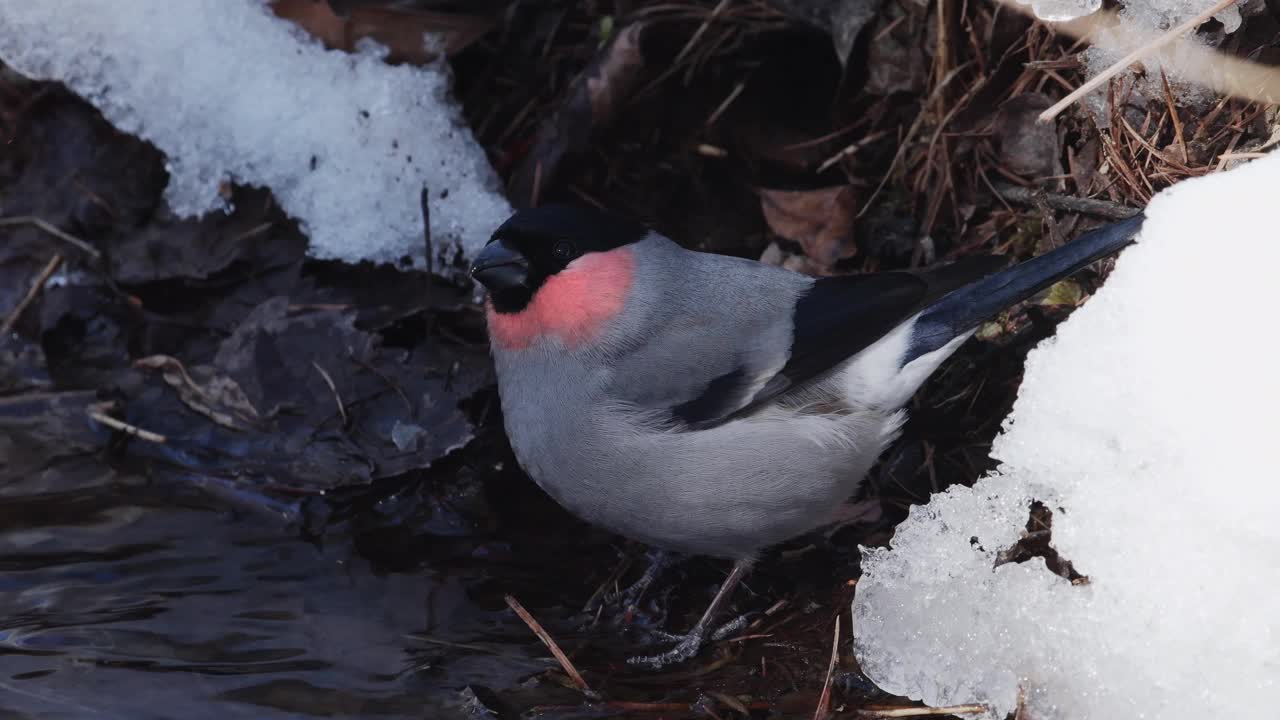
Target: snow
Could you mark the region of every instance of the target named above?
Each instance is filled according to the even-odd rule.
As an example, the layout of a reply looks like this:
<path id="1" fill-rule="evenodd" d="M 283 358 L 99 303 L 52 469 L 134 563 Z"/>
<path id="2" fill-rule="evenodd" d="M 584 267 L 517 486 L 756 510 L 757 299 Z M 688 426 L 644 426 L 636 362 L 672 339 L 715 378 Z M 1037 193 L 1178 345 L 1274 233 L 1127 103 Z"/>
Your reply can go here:
<path id="1" fill-rule="evenodd" d="M 225 181 L 270 187 L 282 207 L 300 223 L 310 239 L 310 253 L 317 258 L 395 262 L 409 256 L 421 267 L 425 254 L 419 196 L 424 185 L 430 190 L 431 236 L 440 261 L 477 250 L 512 210 L 499 192 L 498 180 L 449 95 L 450 74 L 443 64 L 425 68 L 385 65 L 379 48 L 368 46 L 353 54 L 327 50 L 289 22 L 275 17 L 263 0 L 0 0 L 0 60 L 32 78 L 60 80 L 98 107 L 117 128 L 149 140 L 167 155 L 170 180 L 165 196 L 174 212 L 189 217 L 228 207 L 218 189 Z"/>
<path id="2" fill-rule="evenodd" d="M 1033 12 L 1039 19 L 1050 22 L 1058 22 L 1067 21 L 1090 15 L 1100 9 L 1102 4 L 1101 0 L 1018 0 L 1019 4 L 1031 6 Z"/>
<path id="3" fill-rule="evenodd" d="M 1246 1 L 1228 7 L 1212 16 L 1223 26 L 1213 32 L 1185 34 L 1181 41 L 1170 44 L 1144 56 L 1141 62 L 1120 76 L 1127 83 L 1116 89 L 1116 96 L 1165 103 L 1162 75 L 1168 79 L 1171 92 L 1183 107 L 1198 108 L 1217 98 L 1202 85 L 1215 72 L 1221 72 L 1210 65 L 1204 53 L 1240 28 L 1242 22 L 1241 7 L 1252 13 L 1258 9 Z M 1117 14 L 1115 27 L 1098 28 L 1091 39 L 1092 45 L 1081 54 L 1089 78 L 1104 72 L 1136 47 L 1149 43 L 1169 30 L 1197 16 L 1213 4 L 1204 0 L 1125 0 Z M 1086 105 L 1101 126 L 1110 126 L 1110 116 L 1107 106 L 1107 89 L 1102 88 L 1090 95 Z"/>
<path id="4" fill-rule="evenodd" d="M 1138 26 L 1156 31 L 1163 31 L 1173 28 L 1205 11 L 1214 4 L 1214 0 L 1125 0 L 1119 14 L 1121 19 Z M 1231 5 L 1212 16 L 1222 24 L 1224 32 L 1228 34 L 1235 32 L 1241 24 L 1242 20 L 1239 5 Z"/>
<path id="5" fill-rule="evenodd" d="M 1181 182 L 1153 198 L 1138 244 L 1123 252 L 1104 287 L 1029 356 L 1020 395 L 993 452 L 1001 467 L 971 488 L 954 488 L 913 509 L 887 549 L 867 549 L 854 603 L 855 651 L 864 671 L 880 688 L 936 706 L 975 702 L 989 704 L 996 719 L 1014 711 L 1021 688 L 1029 718 L 1183 718 L 1269 716 L 1280 699 L 1280 620 L 1272 601 L 1280 582 L 1280 491 L 1272 448 L 1280 384 L 1275 368 L 1274 269 L 1280 260 L 1274 192 L 1280 184 L 1280 155 L 1274 154 L 1227 172 Z M 1033 499 L 1052 510 L 1051 546 L 1089 580 L 1076 585 L 1049 571 L 1043 558 L 997 563 L 1022 534 Z"/>

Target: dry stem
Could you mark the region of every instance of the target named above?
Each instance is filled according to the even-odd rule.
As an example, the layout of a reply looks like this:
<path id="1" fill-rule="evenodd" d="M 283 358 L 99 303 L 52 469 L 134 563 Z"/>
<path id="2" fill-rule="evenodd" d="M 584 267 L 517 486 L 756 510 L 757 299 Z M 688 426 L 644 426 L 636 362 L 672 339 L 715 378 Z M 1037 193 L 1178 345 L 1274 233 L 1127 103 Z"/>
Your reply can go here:
<path id="1" fill-rule="evenodd" d="M 335 384 L 331 377 L 319 363 L 313 360 L 312 365 L 319 373 L 324 381 L 331 391 L 336 403 L 344 427 L 348 424 L 349 420 L 343 401 Z"/>
<path id="2" fill-rule="evenodd" d="M 105 410 L 109 409 L 114 406 L 114 402 L 99 403 L 89 406 L 87 413 L 90 418 L 97 422 L 142 440 L 159 444 L 167 443 L 167 438 L 162 435 L 142 429 L 106 415 Z"/>
<path id="3" fill-rule="evenodd" d="M 1039 122 L 1046 123 L 1050 121 L 1076 101 L 1088 94 L 1135 63 L 1196 28 L 1206 20 L 1235 4 L 1235 0 L 1219 0 L 1209 9 L 1160 36 L 1148 42 L 1122 58 L 1078 88 L 1071 94 L 1058 101 L 1050 108 L 1039 115 Z"/>
<path id="4" fill-rule="evenodd" d="M 1002 199 L 1014 202 L 1032 204 L 1041 198 L 1050 209 L 1087 214 L 1113 220 L 1122 220 L 1132 217 L 1141 211 L 1108 201 L 1041 192 L 1027 188 L 997 183 L 994 188 Z"/>
<path id="5" fill-rule="evenodd" d="M 0 326 L 0 335 L 7 334 L 13 329 L 23 313 L 34 300 L 53 274 L 61 266 L 63 259 L 61 255 L 55 254 L 49 261 L 36 278 L 26 294 Z"/>
<path id="6" fill-rule="evenodd" d="M 955 706 L 934 708 L 924 707 L 904 707 L 864 710 L 859 711 L 859 716 L 865 718 L 884 718 L 917 717 L 948 715 L 975 714 L 986 713 L 991 710 L 987 706 L 979 704 L 968 704 Z"/>
<path id="7" fill-rule="evenodd" d="M 840 615 L 836 616 L 834 629 L 831 654 L 822 691 L 812 720 L 823 720 L 829 715 L 831 700 L 831 693 L 834 671 L 839 657 L 840 623 Z"/>
<path id="8" fill-rule="evenodd" d="M 585 680 L 555 641 L 540 624 L 523 606 L 517 599 L 510 595 L 505 595 L 504 599 L 507 604 L 541 641 L 547 647 L 566 673 L 580 690 L 589 695 L 595 695 Z"/>
<path id="9" fill-rule="evenodd" d="M 96 261 L 101 259 L 101 253 L 87 242 L 73 236 L 39 217 L 33 216 L 18 216 L 7 218 L 0 218 L 0 227 L 18 225 L 32 225 L 49 234 L 62 240 L 86 253 Z"/>

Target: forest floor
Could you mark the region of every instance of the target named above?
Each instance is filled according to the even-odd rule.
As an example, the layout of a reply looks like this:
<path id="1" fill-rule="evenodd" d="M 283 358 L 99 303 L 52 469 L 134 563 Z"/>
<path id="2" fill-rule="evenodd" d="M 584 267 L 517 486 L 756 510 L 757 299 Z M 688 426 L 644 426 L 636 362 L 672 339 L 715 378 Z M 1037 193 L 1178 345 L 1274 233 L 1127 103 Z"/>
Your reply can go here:
<path id="1" fill-rule="evenodd" d="M 653 640 L 652 630 L 689 628 L 728 567 L 694 558 L 663 579 L 637 613 L 618 619 L 581 612 L 590 600 L 633 581 L 644 568 L 644 549 L 573 519 L 520 474 L 504 438 L 481 319 L 466 289 L 396 269 L 309 260 L 302 235 L 263 189 L 228 187 L 236 212 L 199 221 L 175 219 L 163 206 L 164 157 L 146 143 L 113 130 L 93 108 L 60 86 L 0 73 L 0 322 L 0 452 L 0 513 L 33 525 L 77 524 L 69 509 L 106 500 L 86 461 L 146 482 L 127 491 L 139 508 L 196 507 L 271 524 L 318 547 L 349 546 L 376 575 L 459 573 L 461 613 L 504 627 L 503 641 L 407 636 L 415 686 L 465 688 L 495 717 L 813 717 L 820 706 L 839 716 L 913 703 L 885 695 L 859 674 L 849 646 L 849 606 L 859 575 L 859 545 L 884 545 L 910 507 L 955 483 L 970 484 L 995 466 L 987 452 L 1016 396 L 1024 355 L 1103 282 L 1106 261 L 988 323 L 916 397 L 904 435 L 868 477 L 864 521 L 768 552 L 732 604 L 754 618 L 747 629 L 681 666 L 650 674 L 624 663 Z M 556 201 L 593 204 L 636 217 L 688 247 L 758 259 L 817 275 L 913 267 L 991 252 L 1024 259 L 1140 209 L 1161 188 L 1250 158 L 1273 137 L 1276 107 L 1203 93 L 1195 97 L 1160 77 L 1150 98 L 1125 73 L 1046 124 L 1036 116 L 1086 80 L 1082 43 L 995 2 L 689 0 L 546 3 L 333 0 L 345 17 L 312 0 L 280 0 L 276 9 L 338 45 L 354 32 L 390 43 L 393 62 L 428 61 L 405 37 L 426 30 L 445 33 L 459 101 L 516 207 Z M 561 645 L 596 697 L 585 697 L 559 665 L 516 673 L 503 663 L 510 647 L 542 659 L 547 653 L 506 607 L 507 594 L 519 601 Z M 1228 53 L 1274 63 L 1280 22 L 1264 10 L 1228 36 L 1211 21 L 1200 34 Z M 338 344 L 351 349 L 351 363 L 327 368 L 286 359 L 324 357 Z M 408 453 L 390 421 L 408 407 L 418 424 Z M 292 408 L 268 422 L 251 406 Z M 350 714 L 401 711 L 356 703 Z M 239 389 L 217 381 L 235 366 Z"/>

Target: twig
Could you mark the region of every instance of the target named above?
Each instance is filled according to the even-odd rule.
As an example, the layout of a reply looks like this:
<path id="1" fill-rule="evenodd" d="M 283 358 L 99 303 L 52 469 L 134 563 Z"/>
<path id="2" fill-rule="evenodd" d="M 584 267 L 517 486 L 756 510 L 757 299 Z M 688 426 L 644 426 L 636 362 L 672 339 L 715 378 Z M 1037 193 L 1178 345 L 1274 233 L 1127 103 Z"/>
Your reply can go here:
<path id="1" fill-rule="evenodd" d="M 1179 117 L 1167 76 L 1162 67 L 1161 72 L 1161 77 L 1163 93 L 1175 131 L 1175 135 L 1181 149 L 1182 158 L 1184 164 L 1190 163 L 1188 148 L 1184 135 L 1182 122 Z"/>
<path id="2" fill-rule="evenodd" d="M 625 574 L 633 562 L 632 558 L 628 555 L 623 557 L 621 561 L 604 581 L 596 589 L 584 605 L 583 612 L 587 612 L 595 605 L 597 601 L 604 597 L 609 590 L 610 586 L 614 586 Z"/>
<path id="3" fill-rule="evenodd" d="M 325 382 L 331 390 L 344 426 L 347 427 L 349 420 L 345 407 L 336 385 L 328 373 L 315 361 L 312 361 L 312 365 L 320 374 Z"/>
<path id="4" fill-rule="evenodd" d="M 592 696 L 596 695 L 555 641 L 529 612 L 522 605 L 517 599 L 510 595 L 505 595 L 504 599 L 506 603 L 542 642 L 547 647 L 566 673 L 580 690 L 587 694 Z"/>
<path id="5" fill-rule="evenodd" d="M 734 101 L 735 101 L 745 88 L 746 80 L 739 82 L 729 94 L 713 112 L 704 123 L 705 128 L 713 126 Z"/>
<path id="6" fill-rule="evenodd" d="M 1030 720 L 1027 710 L 1025 688 L 1019 683 L 1017 698 L 1013 720 Z"/>
<path id="7" fill-rule="evenodd" d="M 1013 202 L 1035 204 L 1038 198 L 1043 198 L 1044 203 L 1052 209 L 1086 214 L 1113 220 L 1125 220 L 1137 214 L 1141 211 L 1108 201 L 1041 192 L 1033 189 L 998 183 L 993 186 L 1000 198 Z"/>
<path id="8" fill-rule="evenodd" d="M 434 257 L 432 237 L 430 226 L 429 188 L 424 184 L 420 192 L 420 210 L 422 218 L 424 239 L 428 277 L 427 293 L 430 298 L 431 285 L 431 277 L 434 273 Z"/>
<path id="9" fill-rule="evenodd" d="M 625 712 L 651 712 L 674 713 L 692 713 L 692 706 L 688 703 L 668 702 L 608 701 L 594 707 L 603 710 Z M 542 705 L 530 708 L 529 714 L 533 716 L 544 716 L 548 713 L 559 713 L 581 712 L 581 706 L 573 705 Z M 772 703 L 764 701 L 756 701 L 742 705 L 750 711 L 768 710 L 773 708 Z"/>
<path id="10" fill-rule="evenodd" d="M 820 174 L 836 163 L 855 154 L 864 147 L 884 136 L 890 131 L 885 129 L 870 134 L 846 146 L 836 153 L 822 162 L 819 166 L 817 172 Z"/>
<path id="11" fill-rule="evenodd" d="M 8 218 L 0 218 L 0 227 L 18 225 L 31 225 L 70 244 L 89 255 L 96 261 L 101 259 L 102 255 L 98 250 L 88 243 L 67 233 L 59 228 L 36 216 L 16 216 Z"/>
<path id="12" fill-rule="evenodd" d="M 473 644 L 460 643 L 437 639 L 428 636 L 413 634 L 407 634 L 405 637 L 410 639 L 429 644 L 458 649 L 466 650 L 498 656 L 513 657 L 513 653 L 506 653 L 482 646 Z"/>
<path id="13" fill-rule="evenodd" d="M 956 77 L 972 63 L 971 61 L 960 65 L 953 69 L 940 81 L 922 107 L 898 147 L 888 169 L 873 192 L 856 217 L 861 218 L 873 205 L 878 196 L 892 176 L 911 142 L 921 126 L 927 114 L 926 109 Z"/>
<path id="14" fill-rule="evenodd" d="M 162 435 L 142 429 L 106 415 L 104 411 L 113 406 L 113 402 L 107 402 L 90 405 L 87 410 L 88 417 L 101 424 L 142 440 L 159 444 L 167 443 L 167 438 Z"/>
<path id="15" fill-rule="evenodd" d="M 1220 0 L 1213 6 L 1134 50 L 1088 81 L 1038 116 L 1039 122 L 1048 123 L 1065 109 L 1137 61 L 1174 41 L 1233 4 L 1238 0 Z"/>
<path id="16" fill-rule="evenodd" d="M 934 708 L 924 707 L 903 707 L 880 709 L 866 709 L 859 711 L 859 716 L 865 718 L 884 718 L 917 717 L 947 715 L 974 714 L 986 713 L 990 712 L 990 707 L 980 704 L 968 704 L 955 706 Z"/>
<path id="17" fill-rule="evenodd" d="M 1265 157 L 1270 153 L 1260 152 L 1225 152 L 1219 156 L 1219 170 L 1225 162 L 1231 160 L 1256 159 Z"/>
<path id="18" fill-rule="evenodd" d="M 0 335 L 5 335 L 13 329 L 23 313 L 34 300 L 53 274 L 61 266 L 63 259 L 61 255 L 55 254 L 37 276 L 28 291 L 0 326 Z"/>
<path id="19" fill-rule="evenodd" d="M 413 413 L 413 407 L 412 403 L 401 386 L 388 376 L 376 367 L 354 356 L 349 359 L 384 382 L 385 385 L 395 391 L 401 399 L 408 413 Z"/>
<path id="20" fill-rule="evenodd" d="M 683 61 L 709 28 L 712 21 L 718 19 L 732 0 L 721 0 L 710 12 L 671 63 L 673 67 L 678 65 Z"/>
<path id="21" fill-rule="evenodd" d="M 699 26 L 670 63 L 668 68 L 638 91 L 634 96 L 639 97 L 646 96 L 655 88 L 677 73 L 681 68 L 681 64 L 710 28 L 712 22 L 718 19 L 732 0 L 721 0 L 718 4 L 705 16 Z"/>
<path id="22" fill-rule="evenodd" d="M 840 623 L 841 618 L 838 614 L 835 621 L 831 655 L 822 691 L 812 720 L 823 720 L 829 715 L 831 700 L 831 693 L 834 671 L 839 657 Z"/>
<path id="23" fill-rule="evenodd" d="M 712 690 L 707 690 L 706 694 L 732 710 L 745 717 L 751 716 L 751 710 L 740 700 L 726 693 Z"/>

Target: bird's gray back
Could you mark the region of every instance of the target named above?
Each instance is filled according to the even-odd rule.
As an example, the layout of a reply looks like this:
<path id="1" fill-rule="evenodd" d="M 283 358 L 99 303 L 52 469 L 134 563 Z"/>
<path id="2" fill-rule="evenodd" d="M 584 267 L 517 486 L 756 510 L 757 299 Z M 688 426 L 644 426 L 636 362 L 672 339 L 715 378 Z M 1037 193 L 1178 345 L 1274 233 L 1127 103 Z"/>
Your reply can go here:
<path id="1" fill-rule="evenodd" d="M 622 352 L 608 359 L 615 372 L 605 392 L 612 399 L 655 409 L 668 408 L 697 397 L 711 381 L 735 372 L 743 386 L 762 383 L 785 364 L 791 341 L 795 300 L 812 285 L 812 278 L 744 259 L 684 250 L 674 243 L 655 235 L 634 246 L 637 278 L 627 302 L 627 311 L 612 331 L 629 340 Z"/>

